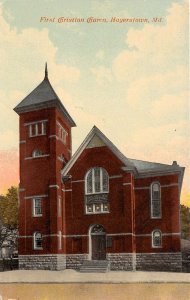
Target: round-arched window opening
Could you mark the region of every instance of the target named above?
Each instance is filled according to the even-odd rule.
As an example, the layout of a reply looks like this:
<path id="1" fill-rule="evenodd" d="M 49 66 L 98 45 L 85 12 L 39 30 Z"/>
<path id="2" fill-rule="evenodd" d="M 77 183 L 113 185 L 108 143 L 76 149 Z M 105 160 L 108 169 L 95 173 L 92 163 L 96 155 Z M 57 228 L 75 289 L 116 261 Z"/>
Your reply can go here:
<path id="1" fill-rule="evenodd" d="M 32 154 L 32 157 L 37 157 L 42 156 L 42 151 L 38 149 L 35 149 Z"/>
<path id="2" fill-rule="evenodd" d="M 87 172 L 85 179 L 85 186 L 86 194 L 104 193 L 108 193 L 109 189 L 109 177 L 107 171 L 103 168 L 98 167 L 94 167 Z"/>
<path id="3" fill-rule="evenodd" d="M 95 225 L 92 227 L 91 234 L 105 234 L 105 230 L 103 226 L 101 225 L 97 225 L 99 224 Z"/>

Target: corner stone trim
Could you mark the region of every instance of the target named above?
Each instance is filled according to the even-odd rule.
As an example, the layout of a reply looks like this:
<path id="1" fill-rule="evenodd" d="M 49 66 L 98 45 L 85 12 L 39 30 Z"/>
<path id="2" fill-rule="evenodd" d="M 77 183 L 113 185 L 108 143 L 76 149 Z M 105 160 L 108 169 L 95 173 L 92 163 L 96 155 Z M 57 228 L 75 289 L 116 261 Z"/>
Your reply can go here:
<path id="1" fill-rule="evenodd" d="M 52 254 L 48 255 L 19 255 L 19 269 L 26 270 L 64 270 L 66 267 L 66 256 L 63 254 Z"/>

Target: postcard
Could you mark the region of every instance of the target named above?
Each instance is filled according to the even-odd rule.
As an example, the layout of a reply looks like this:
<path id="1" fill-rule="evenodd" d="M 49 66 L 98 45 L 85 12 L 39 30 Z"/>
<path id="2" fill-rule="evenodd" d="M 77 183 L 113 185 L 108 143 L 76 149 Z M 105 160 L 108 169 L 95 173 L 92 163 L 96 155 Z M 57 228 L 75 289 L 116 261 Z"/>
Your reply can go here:
<path id="1" fill-rule="evenodd" d="M 37 299 L 141 299 L 189 299 L 190 289 L 188 274 L 190 270 L 190 213 L 189 110 L 188 61 L 189 53 L 188 20 L 189 2 L 185 0 L 101 0 L 46 0 L 42 1 L 2 0 L 0 4 L 0 55 L 1 59 L 0 78 L 0 287 L 0 300 Z"/>

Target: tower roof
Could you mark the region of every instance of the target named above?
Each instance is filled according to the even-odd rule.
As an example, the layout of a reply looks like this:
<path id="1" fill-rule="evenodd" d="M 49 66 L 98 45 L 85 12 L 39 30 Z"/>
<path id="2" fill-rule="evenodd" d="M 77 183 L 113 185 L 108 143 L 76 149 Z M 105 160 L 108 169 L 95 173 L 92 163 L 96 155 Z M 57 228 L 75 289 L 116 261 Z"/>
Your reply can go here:
<path id="1" fill-rule="evenodd" d="M 72 127 L 76 126 L 75 122 L 73 120 L 67 111 L 59 98 L 55 92 L 48 78 L 48 75 L 47 64 L 46 62 L 45 71 L 45 76 L 43 81 L 28 95 L 14 108 L 14 111 L 18 113 L 18 114 L 44 108 L 53 107 L 57 107 L 64 115 Z"/>

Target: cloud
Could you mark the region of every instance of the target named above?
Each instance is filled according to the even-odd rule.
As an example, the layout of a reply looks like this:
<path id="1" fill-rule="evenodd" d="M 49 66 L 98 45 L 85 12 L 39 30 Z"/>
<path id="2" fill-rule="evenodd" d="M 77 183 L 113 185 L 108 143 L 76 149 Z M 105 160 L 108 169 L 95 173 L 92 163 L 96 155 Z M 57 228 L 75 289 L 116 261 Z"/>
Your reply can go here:
<path id="1" fill-rule="evenodd" d="M 159 100 L 153 102 L 152 109 L 152 115 L 156 118 L 165 118 L 166 121 L 172 120 L 174 116 L 174 115 L 180 119 L 186 115 L 187 115 L 187 119 L 189 119 L 189 111 L 187 110 L 188 106 L 188 91 L 183 91 L 180 93 L 175 95 L 167 94 L 163 95 Z"/>
<path id="2" fill-rule="evenodd" d="M 158 101 L 159 97 L 163 97 L 163 95 L 170 94 L 176 95 L 176 93 L 184 93 L 188 88 L 188 70 L 186 66 L 180 66 L 175 66 L 175 70 L 166 70 L 163 74 L 157 73 L 147 76 L 137 78 L 133 81 L 130 82 L 130 84 L 126 90 L 126 96 L 127 102 L 132 106 L 141 105 L 155 101 Z"/>
<path id="3" fill-rule="evenodd" d="M 156 25 L 149 24 L 140 29 L 129 29 L 127 35 L 126 42 L 128 49 L 121 51 L 114 60 L 113 67 L 114 73 L 118 81 L 124 81 L 129 83 L 137 78 L 148 76 L 157 73 L 163 74 L 163 71 L 169 68 L 174 69 L 176 65 L 187 63 L 188 57 L 188 49 L 187 45 L 188 37 L 188 4 L 184 3 L 183 5 L 177 4 L 173 4 L 166 19 L 166 24 Z"/>
<path id="4" fill-rule="evenodd" d="M 111 70 L 109 70 L 111 69 L 104 66 L 98 66 L 96 67 L 91 68 L 91 71 L 93 75 L 95 75 L 96 80 L 98 84 L 102 85 L 107 82 L 111 83 L 113 79 Z"/>
<path id="5" fill-rule="evenodd" d="M 103 60 L 105 56 L 105 54 L 103 50 L 99 50 L 96 54 L 96 58 L 100 60 Z"/>
<path id="6" fill-rule="evenodd" d="M 1 43 L 0 52 L 1 62 L 0 75 L 0 79 L 2 86 L 13 89 L 19 89 L 23 90 L 23 82 L 25 83 L 25 87 L 29 88 L 34 80 L 38 83 L 43 77 L 43 70 L 45 61 L 48 61 L 49 68 L 51 69 L 51 73 L 52 81 L 56 84 L 60 82 L 60 80 L 68 80 L 74 82 L 80 78 L 80 70 L 75 66 L 71 66 L 64 62 L 58 64 L 56 61 L 57 49 L 49 38 L 49 33 L 47 28 L 40 30 L 32 28 L 28 28 L 18 32 L 15 28 L 11 28 L 9 24 L 4 19 L 2 15 L 2 11 L 0 8 L 0 21 L 1 25 L 0 36 Z"/>

